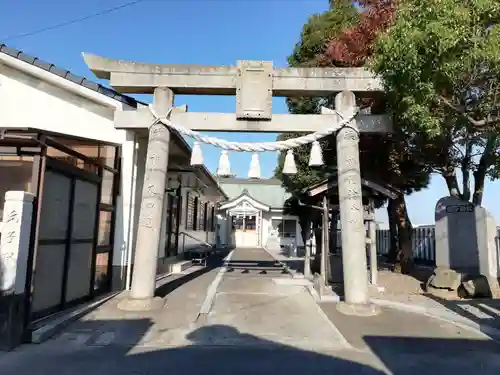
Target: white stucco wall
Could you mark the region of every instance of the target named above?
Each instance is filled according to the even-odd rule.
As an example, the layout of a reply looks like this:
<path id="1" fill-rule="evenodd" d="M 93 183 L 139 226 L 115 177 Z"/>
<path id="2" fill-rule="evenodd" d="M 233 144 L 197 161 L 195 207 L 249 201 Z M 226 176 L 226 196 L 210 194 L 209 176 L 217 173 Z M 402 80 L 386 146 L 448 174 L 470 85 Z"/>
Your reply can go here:
<path id="1" fill-rule="evenodd" d="M 284 219 L 296 221 L 296 245 L 300 247 L 304 245 L 301 233 L 301 228 L 297 216 L 284 215 L 280 212 L 273 211 L 269 212 L 262 212 L 261 233 L 261 243 L 264 248 L 266 246 L 271 228 L 271 220 L 276 219 L 282 220 Z M 219 234 L 223 245 L 225 244 L 230 246 L 235 245 L 234 240 L 235 242 L 234 236 L 231 235 L 232 232 L 231 223 L 228 216 L 225 212 L 219 212 L 218 217 L 218 223 L 220 226 Z M 287 238 L 280 238 L 280 244 L 285 245 L 291 243 L 293 239 Z"/>
<path id="2" fill-rule="evenodd" d="M 296 221 L 296 236 L 295 240 L 296 242 L 296 246 L 304 246 L 303 240 L 301 234 L 301 227 L 298 220 L 298 216 L 284 215 L 283 213 L 270 211 L 271 212 L 263 212 L 262 223 L 262 243 L 264 246 L 267 242 L 270 230 L 271 230 L 271 223 L 273 219 L 278 220 L 292 220 Z M 289 244 L 293 242 L 292 238 L 280 238 L 280 244 L 283 245 Z"/>
<path id="3" fill-rule="evenodd" d="M 126 130 L 116 130 L 113 125 L 113 108 L 106 107 L 83 97 L 71 93 L 66 90 L 10 67 L 0 64 L 0 113 L 2 124 L 9 127 L 31 127 L 83 137 L 117 143 L 123 143 L 126 139 Z M 115 100 L 117 108 L 121 108 L 122 104 Z M 91 90 L 82 87 L 82 90 Z M 65 81 L 67 80 L 53 75 Z"/>
<path id="4" fill-rule="evenodd" d="M 134 132 L 114 129 L 113 111 L 122 109 L 124 105 L 117 101 L 47 72 L 40 70 L 40 74 L 50 75 L 51 83 L 12 67 L 0 64 L 0 127 L 34 128 L 76 136 L 114 143 L 122 146 L 122 162 L 120 194 L 118 198 L 114 242 L 113 265 L 126 265 L 133 240 L 135 207 L 138 203 L 135 198 L 136 190 L 135 183 L 138 165 L 136 156 L 137 148 Z M 63 87 L 68 84 L 73 86 L 75 91 L 82 91 L 92 96 L 100 96 L 106 105 L 79 95 Z M 30 65 L 28 69 L 37 69 Z"/>

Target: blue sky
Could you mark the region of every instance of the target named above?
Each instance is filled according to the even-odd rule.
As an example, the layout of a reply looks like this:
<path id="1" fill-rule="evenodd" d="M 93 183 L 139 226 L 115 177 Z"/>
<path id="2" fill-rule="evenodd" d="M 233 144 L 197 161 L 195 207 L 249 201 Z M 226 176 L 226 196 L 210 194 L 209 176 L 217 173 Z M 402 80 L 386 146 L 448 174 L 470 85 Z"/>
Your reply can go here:
<path id="1" fill-rule="evenodd" d="M 208 65 L 234 65 L 237 59 L 262 60 L 273 61 L 276 67 L 286 67 L 286 58 L 299 38 L 300 32 L 309 15 L 324 11 L 328 6 L 328 0 L 150 0 L 79 23 L 21 38 L 9 38 L 124 4 L 128 0 L 0 0 L 0 11 L 2 18 L 0 25 L 0 41 L 72 71 L 77 74 L 96 80 L 86 67 L 81 56 L 81 52 L 89 52 L 108 57 L 156 63 L 190 63 Z M 428 224 L 434 222 L 434 207 L 437 200 L 448 193 L 442 178 L 436 175 L 428 189 L 408 197 L 409 213 L 414 224 Z M 235 112 L 235 97 L 187 96 L 177 96 L 176 104 L 188 104 L 190 111 L 217 112 Z M 500 183 L 487 183 L 483 205 L 500 220 L 500 208 L 497 203 Z M 240 133 L 218 133 L 214 135 L 235 141 L 274 141 L 277 134 Z M 230 157 L 233 173 L 246 178 L 251 155 L 246 153 L 232 153 Z M 276 164 L 276 153 L 261 154 L 261 169 L 264 177 L 271 176 Z M 203 146 L 205 162 L 212 173 L 216 169 L 220 152 L 213 147 Z M 284 99 L 276 97 L 273 104 L 273 113 L 287 113 Z M 377 220 L 387 222 L 385 209 L 377 213 Z M 140 98 L 149 102 L 149 97 Z"/>

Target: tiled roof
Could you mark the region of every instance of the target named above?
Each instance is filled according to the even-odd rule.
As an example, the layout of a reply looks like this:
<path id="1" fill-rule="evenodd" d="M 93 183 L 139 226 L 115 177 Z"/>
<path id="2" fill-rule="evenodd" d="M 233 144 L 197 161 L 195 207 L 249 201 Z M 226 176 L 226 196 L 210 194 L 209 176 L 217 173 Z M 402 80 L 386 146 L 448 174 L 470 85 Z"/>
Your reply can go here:
<path id="1" fill-rule="evenodd" d="M 137 104 L 142 103 L 129 96 L 121 94 L 114 90 L 92 81 L 91 81 L 84 77 L 78 76 L 65 69 L 59 68 L 53 64 L 32 56 L 28 55 L 21 51 L 10 47 L 0 42 L 0 52 L 44 70 L 82 86 L 92 90 L 135 108 L 137 108 Z M 200 168 L 220 189 L 219 185 L 209 170 L 204 166 Z M 189 153 L 191 152 L 191 148 L 176 130 L 172 132 L 182 142 L 183 142 Z"/>
<path id="2" fill-rule="evenodd" d="M 272 208 L 283 208 L 286 200 L 291 196 L 281 185 L 281 181 L 274 179 L 254 179 L 227 178 L 225 179 L 219 179 L 219 184 L 231 201 L 239 197 L 244 192 L 254 199 Z"/>
<path id="3" fill-rule="evenodd" d="M 32 56 L 28 55 L 21 51 L 13 48 L 11 48 L 0 42 L 0 52 L 37 67 L 44 70 L 82 86 L 107 96 L 132 107 L 137 107 L 137 102 L 134 98 L 119 93 L 114 90 L 92 81 L 91 81 L 84 77 L 78 76 L 65 69 L 59 68 L 53 64 Z"/>

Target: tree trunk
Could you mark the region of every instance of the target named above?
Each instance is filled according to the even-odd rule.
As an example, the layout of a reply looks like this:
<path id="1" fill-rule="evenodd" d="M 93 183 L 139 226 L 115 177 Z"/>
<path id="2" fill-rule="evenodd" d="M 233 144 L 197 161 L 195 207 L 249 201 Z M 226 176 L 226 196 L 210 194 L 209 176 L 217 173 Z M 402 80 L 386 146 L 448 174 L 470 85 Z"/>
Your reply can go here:
<path id="1" fill-rule="evenodd" d="M 483 153 L 478 164 L 477 170 L 473 173 L 474 179 L 474 192 L 472 202 L 475 206 L 481 206 L 484 192 L 484 186 L 486 175 L 488 168 L 492 165 L 493 161 L 493 153 L 495 148 L 497 137 L 492 135 L 490 135 L 487 140 Z"/>
<path id="2" fill-rule="evenodd" d="M 474 174 L 474 179 L 475 183 L 474 192 L 472 200 L 473 205 L 476 206 L 481 206 L 483 197 L 484 189 L 485 174 L 479 173 L 479 171 L 475 171 Z"/>
<path id="3" fill-rule="evenodd" d="M 455 169 L 452 165 L 446 168 L 446 169 L 442 174 L 443 178 L 444 178 L 448 188 L 450 196 L 452 196 L 457 198 L 462 199 L 462 195 L 459 188 L 456 174 Z"/>
<path id="4" fill-rule="evenodd" d="M 390 246 L 388 254 L 388 261 L 394 263 L 395 263 L 397 259 L 398 249 L 398 224 L 396 208 L 397 208 L 396 202 L 393 200 L 389 200 L 387 208 L 389 226 L 390 238 Z"/>
<path id="5" fill-rule="evenodd" d="M 398 221 L 399 246 L 397 258 L 398 263 L 396 264 L 395 271 L 404 274 L 408 274 L 412 271 L 413 265 L 412 236 L 412 225 L 409 219 L 404 195 L 399 195 L 396 199 L 397 208 L 396 209 Z"/>
<path id="6" fill-rule="evenodd" d="M 465 152 L 463 159 L 461 163 L 462 181 L 462 199 L 465 201 L 469 201 L 471 196 L 470 181 L 470 170 L 472 159 L 473 143 L 468 139 L 466 139 Z"/>

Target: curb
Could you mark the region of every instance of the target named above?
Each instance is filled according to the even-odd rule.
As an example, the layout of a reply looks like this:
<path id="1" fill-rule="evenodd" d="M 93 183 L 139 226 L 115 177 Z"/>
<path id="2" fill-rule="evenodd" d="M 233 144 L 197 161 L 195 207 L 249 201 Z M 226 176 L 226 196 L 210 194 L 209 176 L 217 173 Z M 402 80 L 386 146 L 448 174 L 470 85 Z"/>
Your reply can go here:
<path id="1" fill-rule="evenodd" d="M 321 297 L 318 293 L 314 287 L 314 285 L 311 281 L 311 284 L 306 286 L 306 288 L 309 293 L 317 304 L 322 303 L 337 303 L 341 301 L 341 300 L 340 296 L 336 295 L 329 295 Z"/>
<path id="2" fill-rule="evenodd" d="M 31 331 L 30 336 L 31 336 L 30 343 L 39 344 L 48 340 L 58 333 L 70 324 L 77 320 L 91 311 L 97 308 L 121 293 L 122 292 L 113 292 L 111 294 L 83 306 L 78 307 L 68 312 L 63 314 L 52 321 L 50 321 L 38 328 Z"/>
<path id="3" fill-rule="evenodd" d="M 218 287 L 221 282 L 223 277 L 227 270 L 229 262 L 230 262 L 235 250 L 233 250 L 225 257 L 223 266 L 220 269 L 215 278 L 208 288 L 207 293 L 198 314 L 197 320 L 200 316 L 209 314 L 216 296 Z"/>
<path id="4" fill-rule="evenodd" d="M 420 314 L 449 323 L 464 329 L 477 332 L 486 335 L 496 342 L 500 344 L 500 329 L 485 325 L 482 325 L 464 317 L 457 316 L 456 314 L 436 308 L 428 308 L 421 306 L 386 300 L 372 298 L 371 302 L 380 306 L 391 308 L 405 312 Z"/>

